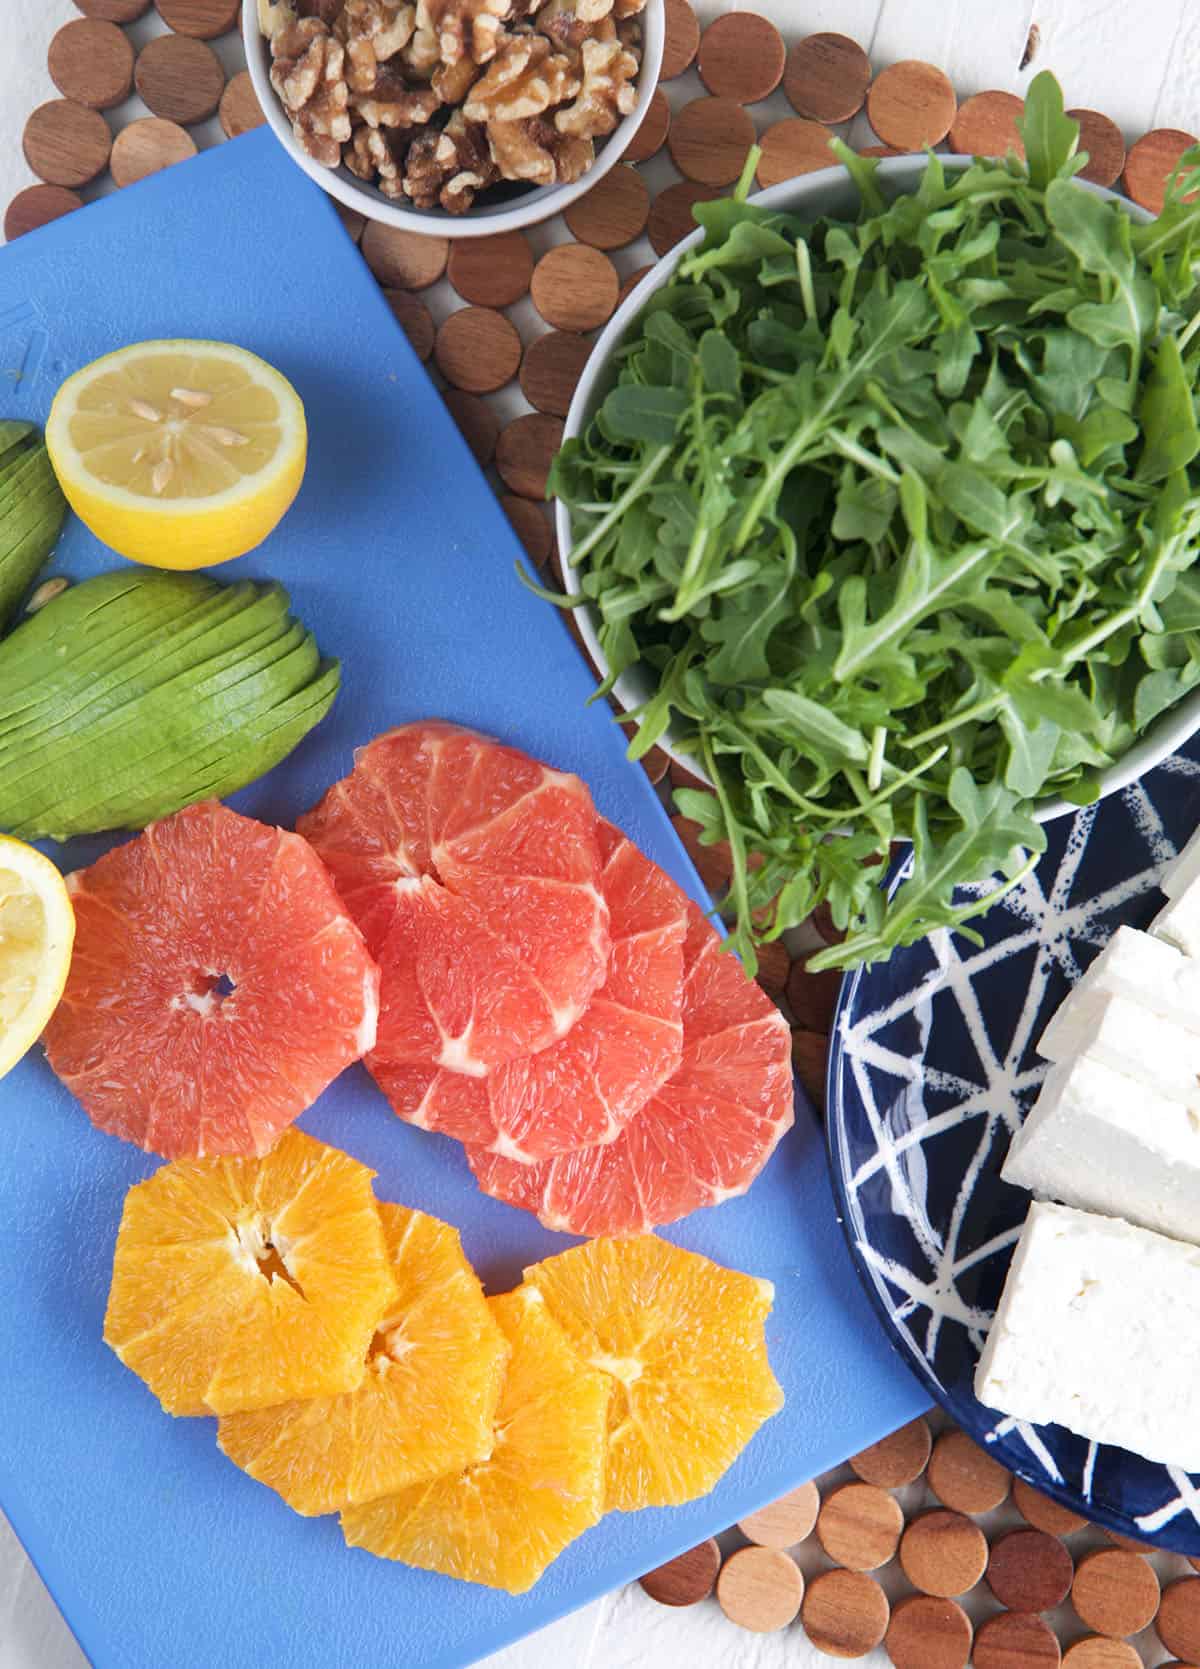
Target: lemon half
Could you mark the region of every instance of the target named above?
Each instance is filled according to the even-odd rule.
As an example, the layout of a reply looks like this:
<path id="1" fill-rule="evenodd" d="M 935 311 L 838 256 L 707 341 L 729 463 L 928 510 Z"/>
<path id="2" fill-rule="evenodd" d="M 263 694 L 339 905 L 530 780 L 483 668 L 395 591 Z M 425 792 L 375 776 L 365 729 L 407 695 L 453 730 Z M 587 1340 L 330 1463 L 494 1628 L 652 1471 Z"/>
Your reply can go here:
<path id="1" fill-rule="evenodd" d="M 70 965 L 75 929 L 74 914 L 64 879 L 52 862 L 31 846 L 7 836 L 0 836 L 0 1077 L 7 1073 L 39 1037 L 62 995 Z"/>
<path id="2" fill-rule="evenodd" d="M 232 343 L 175 340 L 137 343 L 99 359 L 69 377 L 56 395 L 44 433 L 51 461 L 70 506 L 98 538 L 124 557 L 160 568 L 191 569 L 231 560 L 256 546 L 274 529 L 294 499 L 305 471 L 307 436 L 303 404 L 288 379 L 260 358 Z"/>

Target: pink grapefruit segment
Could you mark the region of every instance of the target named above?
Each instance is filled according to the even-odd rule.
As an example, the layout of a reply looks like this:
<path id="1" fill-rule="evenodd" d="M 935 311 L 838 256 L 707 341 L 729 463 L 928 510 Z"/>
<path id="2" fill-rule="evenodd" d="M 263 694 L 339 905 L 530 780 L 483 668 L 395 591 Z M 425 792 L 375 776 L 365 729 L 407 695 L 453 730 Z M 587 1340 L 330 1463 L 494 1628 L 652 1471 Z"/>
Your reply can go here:
<path id="1" fill-rule="evenodd" d="M 532 1212 L 549 1228 L 589 1237 L 643 1233 L 746 1191 L 794 1119 L 789 1027 L 781 1014 L 745 973 L 736 958 L 720 950 L 720 938 L 695 905 L 689 904 L 683 991 L 683 1053 L 680 1068 L 610 1144 L 582 1149 L 535 1165 L 523 1165 L 498 1154 L 470 1148 L 467 1153 L 480 1187 L 492 1196 Z"/>
<path id="2" fill-rule="evenodd" d="M 681 1007 L 687 900 L 675 883 L 608 822 L 599 823 L 599 840 L 603 865 L 599 884 L 609 910 L 612 946 L 606 981 L 568 1035 L 549 1047 L 476 1078 L 444 1069 L 420 1070 L 386 1061 L 383 1042 L 371 1056 L 371 1071 L 396 1111 L 415 1124 L 530 1164 L 593 1143 L 611 1142 L 679 1066 L 682 1052 Z"/>
<path id="3" fill-rule="evenodd" d="M 608 911 L 599 887 L 600 860 L 595 809 L 583 782 L 478 734 L 440 721 L 425 721 L 387 732 L 357 752 L 354 767 L 297 826 L 329 866 L 339 892 L 381 964 L 383 975 L 379 1059 L 398 1072 L 443 1065 L 472 1076 L 551 1044 L 570 1030 L 605 977 L 609 952 Z"/>
<path id="4" fill-rule="evenodd" d="M 302 838 L 207 802 L 168 817 L 69 878 L 77 925 L 75 954 L 63 998 L 44 1036 L 50 1064 L 100 1128 L 168 1158 L 263 1154 L 339 1073 L 374 1044 L 379 1000 L 379 971 L 317 855 Z"/>

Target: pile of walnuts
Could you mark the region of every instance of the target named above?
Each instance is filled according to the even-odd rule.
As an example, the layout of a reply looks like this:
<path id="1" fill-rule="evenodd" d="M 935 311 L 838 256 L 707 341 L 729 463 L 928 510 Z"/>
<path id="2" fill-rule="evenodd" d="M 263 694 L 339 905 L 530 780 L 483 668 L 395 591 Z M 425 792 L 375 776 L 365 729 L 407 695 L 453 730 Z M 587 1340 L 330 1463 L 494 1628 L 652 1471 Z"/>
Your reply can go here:
<path id="1" fill-rule="evenodd" d="M 271 80 L 305 152 L 326 167 L 344 166 L 388 197 L 460 215 L 470 209 L 478 193 L 503 180 L 549 185 L 576 181 L 593 164 L 596 144 L 636 107 L 643 0 L 258 0 L 259 21 L 272 52 Z"/>

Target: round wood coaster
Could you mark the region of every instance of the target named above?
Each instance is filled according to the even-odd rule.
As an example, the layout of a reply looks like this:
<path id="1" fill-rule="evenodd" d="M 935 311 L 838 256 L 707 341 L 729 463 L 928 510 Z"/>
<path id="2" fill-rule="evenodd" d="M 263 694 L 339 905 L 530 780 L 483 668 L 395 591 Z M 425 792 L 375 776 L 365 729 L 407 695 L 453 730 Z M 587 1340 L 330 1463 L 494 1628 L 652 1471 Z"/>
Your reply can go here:
<path id="1" fill-rule="evenodd" d="M 591 351 L 591 342 L 577 333 L 549 331 L 534 339 L 525 350 L 520 369 L 520 385 L 526 399 L 536 410 L 556 416 L 565 417 L 578 382 Z"/>
<path id="2" fill-rule="evenodd" d="M 925 1513 L 908 1523 L 899 1544 L 900 1563 L 913 1586 L 925 1594 L 945 1598 L 953 1598 L 973 1588 L 983 1575 L 988 1561 L 988 1544 L 982 1530 L 963 1514 L 946 1510 L 935 1510 Z"/>
<path id="3" fill-rule="evenodd" d="M 804 1578 L 795 1562 L 780 1550 L 751 1546 L 733 1553 L 722 1566 L 716 1585 L 717 1598 L 726 1616 L 741 1627 L 756 1633 L 772 1632 L 791 1624 L 799 1611 L 804 1593 Z"/>
<path id="4" fill-rule="evenodd" d="M 639 763 L 650 781 L 657 786 L 665 777 L 670 763 L 669 756 L 660 748 L 654 746 L 639 758 Z"/>
<path id="5" fill-rule="evenodd" d="M 187 160 L 197 154 L 196 144 L 186 130 L 174 123 L 161 118 L 151 117 L 137 120 L 121 130 L 113 144 L 110 165 L 111 176 L 118 186 L 125 187 L 178 162 Z"/>
<path id="6" fill-rule="evenodd" d="M 626 162 L 637 163 L 648 160 L 661 149 L 667 138 L 671 120 L 671 108 L 667 96 L 660 87 L 653 92 L 647 111 L 624 154 Z"/>
<path id="7" fill-rule="evenodd" d="M 1200 1661 L 1200 1582 L 1194 1577 L 1184 1577 L 1169 1584 L 1163 1591 L 1154 1626 L 1164 1647 L 1178 1659 Z"/>
<path id="8" fill-rule="evenodd" d="M 927 145 L 935 145 L 946 137 L 954 120 L 957 102 L 953 87 L 943 71 L 933 65 L 917 60 L 904 60 L 890 66 L 879 74 L 869 88 L 866 98 L 867 113 L 871 126 L 881 141 L 904 151 L 918 150 Z"/>
<path id="9" fill-rule="evenodd" d="M 698 68 L 701 80 L 711 94 L 743 104 L 754 103 L 766 98 L 779 84 L 785 67 L 786 50 L 782 36 L 774 24 L 756 13 L 739 11 L 719 17 L 704 30 L 698 50 Z"/>
<path id="10" fill-rule="evenodd" d="M 366 218 L 362 215 L 337 201 L 333 201 L 333 206 L 345 230 L 355 244 L 361 243 L 367 224 Z"/>
<path id="11" fill-rule="evenodd" d="M 501 307 L 511 305 L 528 293 L 534 266 L 533 252 L 523 231 L 516 230 L 484 238 L 456 240 L 451 246 L 447 267 L 447 275 L 451 284 L 463 300 L 480 306 Z"/>
<path id="12" fill-rule="evenodd" d="M 452 388 L 443 392 L 443 401 L 480 466 L 486 468 L 494 456 L 500 433 L 500 420 L 492 407 L 478 397 L 457 389 Z"/>
<path id="13" fill-rule="evenodd" d="M 119 24 L 125 24 L 135 21 L 149 10 L 151 0 L 75 0 L 78 9 L 88 17 Z"/>
<path id="14" fill-rule="evenodd" d="M 222 128 L 227 138 L 234 138 L 263 124 L 266 118 L 258 101 L 249 72 L 244 70 L 237 73 L 227 84 L 221 96 L 219 107 L 219 117 Z"/>
<path id="15" fill-rule="evenodd" d="M 377 222 L 368 222 L 362 237 L 362 251 L 370 270 L 384 287 L 419 290 L 430 286 L 441 277 L 447 266 L 449 243 L 446 239 L 415 234 Z"/>
<path id="16" fill-rule="evenodd" d="M 1144 135 L 1129 148 L 1123 174 L 1123 185 L 1127 195 L 1144 208 L 1155 214 L 1160 212 L 1164 203 L 1167 182 L 1184 151 L 1198 143 L 1196 137 L 1182 130 L 1164 128 L 1154 130 Z"/>
<path id="17" fill-rule="evenodd" d="M 745 164 L 747 152 L 755 142 L 756 135 L 753 120 L 742 106 L 731 100 L 708 97 L 692 101 L 674 115 L 668 139 L 668 148 L 677 168 L 690 180 L 709 186 L 728 185 L 738 178 Z"/>
<path id="18" fill-rule="evenodd" d="M 434 350 L 436 364 L 449 383 L 474 394 L 493 392 L 508 383 L 517 373 L 521 358 L 521 340 L 518 331 L 502 313 L 489 308 L 465 307 L 448 314 L 437 331 Z"/>
<path id="19" fill-rule="evenodd" d="M 1008 1611 L 990 1618 L 981 1625 L 975 1635 L 972 1657 L 974 1669 L 1058 1669 L 1061 1662 L 1061 1646 L 1051 1627 L 1041 1617 Z"/>
<path id="20" fill-rule="evenodd" d="M 211 39 L 231 31 L 237 26 L 241 0 L 155 0 L 156 9 L 171 30 L 178 34 L 201 39 Z"/>
<path id="21" fill-rule="evenodd" d="M 1127 1641 L 1092 1635 L 1075 1642 L 1066 1652 L 1062 1661 L 1062 1669 L 1142 1669 L 1142 1659 L 1140 1653 Z"/>
<path id="22" fill-rule="evenodd" d="M 692 210 L 696 203 L 711 200 L 720 193 L 687 180 L 668 187 L 656 197 L 651 207 L 647 228 L 648 239 L 660 259 L 685 237 L 696 231 L 697 225 Z"/>
<path id="23" fill-rule="evenodd" d="M 670 80 L 683 73 L 695 58 L 699 46 L 700 30 L 694 11 L 688 0 L 664 0 L 665 14 L 665 40 L 660 80 Z"/>
<path id="24" fill-rule="evenodd" d="M 552 528 L 545 509 L 532 501 L 505 493 L 500 499 L 501 506 L 531 561 L 540 569 L 549 561 L 554 542 Z M 719 1551 L 714 1543 L 701 1545 L 701 1549 L 710 1545 L 713 1551 L 712 1580 L 714 1580 L 720 1560 Z M 710 1580 L 708 1588 L 696 1598 L 705 1598 L 712 1585 Z M 684 1600 L 669 1600 L 662 1603 L 692 1603 Z M 670 1567 L 660 1567 L 658 1574 Z M 651 1593 L 651 1597 L 659 1598 L 658 1594 Z M 686 1560 L 691 1555 L 682 1555 Z"/>
<path id="25" fill-rule="evenodd" d="M 653 268 L 653 263 L 638 268 L 623 280 L 618 296 L 618 308 L 622 305 L 632 291 Z"/>
<path id="26" fill-rule="evenodd" d="M 205 120 L 216 111 L 225 88 L 224 70 L 214 51 L 201 40 L 166 33 L 150 40 L 138 55 L 135 72 L 136 90 L 152 113 L 185 126 Z"/>
<path id="27" fill-rule="evenodd" d="M 932 1490 L 945 1507 L 964 1514 L 982 1514 L 999 1506 L 1008 1498 L 1012 1475 L 960 1430 L 949 1430 L 940 1435 L 933 1447 L 928 1465 L 927 1480 Z"/>
<path id="28" fill-rule="evenodd" d="M 17 194 L 10 203 L 5 213 L 3 229 L 5 240 L 10 243 L 20 236 L 83 206 L 82 200 L 76 193 L 56 185 L 38 184 L 27 188 Z"/>
<path id="29" fill-rule="evenodd" d="M 101 114 L 71 100 L 61 99 L 46 103 L 34 110 L 26 123 L 22 140 L 23 153 L 30 168 L 45 183 L 73 188 L 85 185 L 98 176 L 108 164 L 113 142 L 109 126 Z"/>
<path id="30" fill-rule="evenodd" d="M 424 303 L 413 293 L 405 290 L 385 289 L 383 293 L 397 321 L 401 326 L 421 363 L 427 362 L 433 351 L 436 335 L 436 329 L 432 315 Z"/>
<path id="31" fill-rule="evenodd" d="M 1079 123 L 1080 129 L 1078 149 L 1088 153 L 1088 163 L 1081 172 L 1081 177 L 1107 187 L 1115 186 L 1125 165 L 1125 144 L 1120 128 L 1107 115 L 1085 108 L 1067 110 L 1067 115 Z"/>
<path id="32" fill-rule="evenodd" d="M 918 1594 L 901 1601 L 893 1610 L 885 1641 L 885 1647 L 896 1669 L 965 1669 L 971 1654 L 972 1626 L 966 1612 L 952 1600 Z"/>
<path id="33" fill-rule="evenodd" d="M 642 177 L 633 167 L 621 163 L 612 169 L 584 196 L 575 200 L 564 212 L 564 219 L 571 233 L 578 241 L 603 250 L 619 248 L 633 241 L 644 231 L 650 211 L 650 193 Z"/>
<path id="34" fill-rule="evenodd" d="M 809 973 L 801 959 L 792 966 L 786 993 L 788 1005 L 797 1023 L 810 1030 L 826 1034 L 830 1032 L 841 984 L 837 969 Z M 929 1438 L 926 1430 L 923 1456 L 915 1476 L 919 1476 L 928 1460 Z M 894 1488 L 898 1485 L 859 1473 L 869 1483 L 883 1482 L 883 1487 Z M 916 1461 L 920 1438 L 915 1437 L 912 1458 Z M 852 1460 L 851 1465 L 857 1473 L 859 1469 Z"/>
<path id="35" fill-rule="evenodd" d="M 711 1538 L 644 1575 L 640 1580 L 643 1590 L 653 1599 L 662 1604 L 676 1607 L 689 1606 L 705 1599 L 712 1593 L 721 1565 L 721 1554 L 717 1542 Z M 507 498 L 503 500 L 507 514 L 519 504 L 525 513 L 536 508 L 524 500 Z"/>
<path id="36" fill-rule="evenodd" d="M 1012 1612 L 1043 1613 L 1061 1604 L 1071 1589 L 1074 1570 L 1071 1555 L 1061 1541 L 1045 1532 L 1030 1528 L 1011 1532 L 992 1542 L 985 1578 L 996 1598 Z"/>
<path id="37" fill-rule="evenodd" d="M 847 1659 L 861 1658 L 881 1643 L 887 1631 L 891 1608 L 883 1590 L 870 1575 L 843 1569 L 833 1569 L 822 1573 L 808 1583 L 801 1609 L 801 1621 L 810 1642 L 816 1649 L 834 1658 Z"/>
<path id="38" fill-rule="evenodd" d="M 1160 1594 L 1158 1579 L 1149 1562 L 1141 1555 L 1113 1547 L 1100 1549 L 1085 1556 L 1077 1567 L 1071 1593 L 1072 1603 L 1082 1622 L 1098 1634 L 1116 1637 L 1133 1636 L 1152 1621 L 1158 1608 Z"/>
<path id="39" fill-rule="evenodd" d="M 849 1464 L 857 1476 L 865 1482 L 885 1488 L 897 1488 L 915 1481 L 925 1470 L 931 1451 L 931 1434 L 927 1421 L 920 1417 L 850 1458 Z M 804 975 L 802 962 L 797 961 L 789 986 L 789 1004 L 791 1004 L 791 984 L 799 979 L 810 981 L 818 976 Z"/>
<path id="40" fill-rule="evenodd" d="M 1136 1554 L 1143 1555 L 1147 1550 L 1145 1542 L 1124 1535 L 1104 1527 L 1103 1533 L 1110 1542 L 1119 1547 Z"/>
<path id="41" fill-rule="evenodd" d="M 834 165 L 835 160 L 828 147 L 833 135 L 832 130 L 820 123 L 793 116 L 780 121 L 768 128 L 760 141 L 762 152 L 756 171 L 757 182 L 764 187 L 776 184 L 799 175 Z"/>
<path id="42" fill-rule="evenodd" d="M 829 1036 L 793 1027 L 791 1053 L 793 1068 L 813 1105 L 819 1110 L 825 1107 L 826 1077 L 828 1064 Z"/>
<path id="43" fill-rule="evenodd" d="M 830 1559 L 850 1570 L 869 1571 L 886 1564 L 895 1554 L 904 1526 L 904 1515 L 898 1502 L 888 1492 L 871 1485 L 857 1482 L 843 1485 L 827 1496 L 821 1506 L 816 1525 L 817 1538 Z"/>
<path id="44" fill-rule="evenodd" d="M 767 1506 L 739 1521 L 738 1527 L 749 1540 L 759 1545 L 779 1549 L 786 1549 L 803 1541 L 812 1533 L 820 1507 L 820 1497 L 815 1483 L 807 1482 Z"/>
<path id="45" fill-rule="evenodd" d="M 566 243 L 549 250 L 538 262 L 534 269 L 530 289 L 534 305 L 545 322 L 556 329 L 581 332 L 597 328 L 605 323 L 615 309 L 620 286 L 616 269 L 605 254 L 586 245 Z"/>
<path id="46" fill-rule="evenodd" d="M 48 51 L 48 70 L 55 85 L 64 96 L 98 111 L 120 103 L 129 96 L 133 84 L 134 50 L 126 34 L 115 24 L 95 19 L 81 18 L 65 24 L 52 38 Z"/>
<path id="47" fill-rule="evenodd" d="M 792 966 L 791 956 L 781 938 L 757 946 L 757 962 L 756 982 L 777 1001 L 783 997 Z"/>
<path id="48" fill-rule="evenodd" d="M 950 148 L 957 153 L 977 156 L 1002 158 L 1011 150 L 1024 159 L 1024 144 L 1017 126 L 1017 118 L 1023 114 L 1024 104 L 1021 98 L 1003 91 L 985 91 L 967 99 L 959 106 L 949 131 Z"/>
<path id="49" fill-rule="evenodd" d="M 784 91 L 793 108 L 802 116 L 826 123 L 847 122 L 862 108 L 871 79 L 871 66 L 866 53 L 859 44 L 845 35 L 824 32 L 809 35 L 793 46 L 788 54 L 784 77 Z"/>
<path id="50" fill-rule="evenodd" d="M 1013 1502 L 1023 1517 L 1032 1527 L 1060 1537 L 1067 1536 L 1084 1527 L 1088 1521 L 1034 1489 L 1021 1479 L 1014 1479 L 1012 1487 Z"/>
<path id="51" fill-rule="evenodd" d="M 496 466 L 501 478 L 513 493 L 523 497 L 544 500 L 549 469 L 562 444 L 563 423 L 555 418 L 539 412 L 516 418 L 502 432 L 496 446 Z"/>

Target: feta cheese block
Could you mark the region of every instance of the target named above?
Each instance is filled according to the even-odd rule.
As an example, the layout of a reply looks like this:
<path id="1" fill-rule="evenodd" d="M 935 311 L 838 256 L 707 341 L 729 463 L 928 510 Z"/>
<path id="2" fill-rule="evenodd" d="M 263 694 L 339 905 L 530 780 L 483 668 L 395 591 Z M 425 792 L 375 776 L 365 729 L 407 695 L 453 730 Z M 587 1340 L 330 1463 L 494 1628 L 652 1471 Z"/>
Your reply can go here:
<path id="1" fill-rule="evenodd" d="M 1200 831 L 1196 832 L 1181 852 L 1167 868 L 1159 884 L 1168 901 L 1151 923 L 1150 933 L 1176 946 L 1188 956 L 1200 956 Z"/>
<path id="2" fill-rule="evenodd" d="M 1011 1262 L 1002 1297 L 976 1372 L 975 1392 L 980 1401 L 999 1413 L 1036 1424 L 1058 1423 L 1084 1438 L 1125 1448 L 1156 1462 L 1200 1472 L 1200 1250 L 1124 1222 L 1052 1204 L 1033 1203 Z"/>
<path id="3" fill-rule="evenodd" d="M 1040 1054 L 1055 1063 L 1072 1058 L 1083 1046 L 1092 1058 L 1170 1098 L 1190 1102 L 1200 1097 L 1200 1036 L 1121 993 L 1095 990 L 1072 995 L 1050 1022 L 1037 1045 Z"/>
<path id="4" fill-rule="evenodd" d="M 1052 1067 L 1035 1102 L 1010 1147 L 1001 1172 L 1003 1180 L 1064 1204 L 1119 1217 L 1181 1240 L 1200 1240 L 1200 1085 L 1192 1104 L 1165 1096 L 1116 1071 L 1086 1052 Z"/>
<path id="5" fill-rule="evenodd" d="M 1060 1060 L 1087 1050 L 1090 1040 L 1090 1003 L 1098 996 L 1116 994 L 1130 998 L 1161 1017 L 1200 1034 L 1200 964 L 1183 955 L 1176 947 L 1137 929 L 1121 925 L 1066 998 L 1045 1035 L 1054 1050 L 1053 1059 Z"/>

